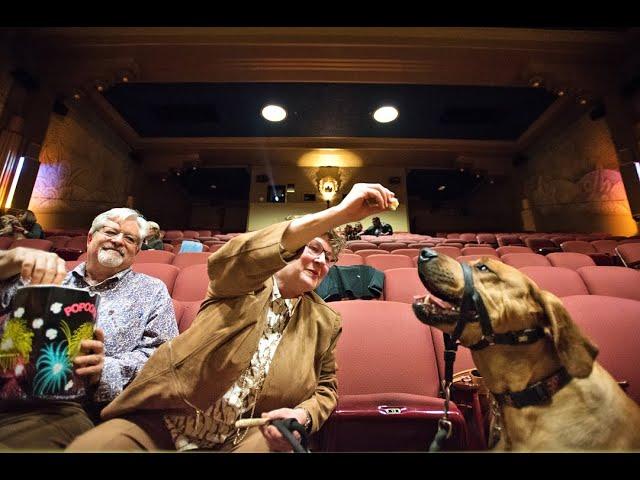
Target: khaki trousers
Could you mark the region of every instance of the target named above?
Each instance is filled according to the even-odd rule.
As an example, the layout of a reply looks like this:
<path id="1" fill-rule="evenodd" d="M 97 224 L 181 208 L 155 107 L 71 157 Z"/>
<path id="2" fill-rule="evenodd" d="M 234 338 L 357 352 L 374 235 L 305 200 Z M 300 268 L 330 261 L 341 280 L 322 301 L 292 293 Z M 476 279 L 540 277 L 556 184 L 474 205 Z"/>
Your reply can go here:
<path id="1" fill-rule="evenodd" d="M 3 406 L 0 412 L 0 450 L 61 450 L 68 446 L 77 436 L 91 429 L 95 426 L 81 405 L 70 402 L 53 402 L 32 407 L 15 405 L 9 406 Z"/>
<path id="2" fill-rule="evenodd" d="M 154 414 L 139 414 L 125 418 L 118 418 L 109 420 L 76 438 L 66 450 L 68 452 L 108 452 L 141 451 L 176 450 L 169 432 L 165 426 L 162 415 Z M 232 442 L 227 442 L 214 451 L 221 452 L 247 453 L 252 452 L 269 452 L 268 444 L 258 427 L 252 427 L 240 443 L 234 446 Z"/>

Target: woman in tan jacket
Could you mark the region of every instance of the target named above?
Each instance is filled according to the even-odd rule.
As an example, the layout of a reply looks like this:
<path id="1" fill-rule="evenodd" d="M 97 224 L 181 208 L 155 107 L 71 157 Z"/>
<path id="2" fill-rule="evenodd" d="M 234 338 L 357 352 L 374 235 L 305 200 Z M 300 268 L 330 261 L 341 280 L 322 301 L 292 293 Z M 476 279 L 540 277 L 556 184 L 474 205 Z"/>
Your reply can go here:
<path id="1" fill-rule="evenodd" d="M 288 451 L 292 448 L 273 425 L 236 430 L 235 423 L 239 418 L 266 417 L 271 419 L 294 418 L 312 432 L 318 431 L 338 403 L 334 350 L 341 330 L 340 317 L 313 292 L 335 262 L 344 242 L 331 229 L 390 208 L 394 194 L 380 184 L 356 184 L 340 204 L 326 210 L 238 236 L 208 258 L 209 290 L 195 320 L 188 330 L 159 348 L 135 379 L 101 414 L 105 422 L 76 439 L 69 447 L 69 451 L 178 450 L 204 449 L 222 451 Z"/>

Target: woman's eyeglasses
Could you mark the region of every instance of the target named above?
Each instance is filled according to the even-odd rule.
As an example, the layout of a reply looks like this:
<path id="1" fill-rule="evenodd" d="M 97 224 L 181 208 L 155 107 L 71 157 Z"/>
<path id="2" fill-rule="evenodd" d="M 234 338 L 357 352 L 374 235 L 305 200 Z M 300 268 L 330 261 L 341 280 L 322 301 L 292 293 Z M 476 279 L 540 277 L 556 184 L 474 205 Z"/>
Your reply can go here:
<path id="1" fill-rule="evenodd" d="M 306 247 L 312 255 L 314 255 L 316 259 L 324 253 L 325 263 L 330 266 L 334 265 L 337 261 L 332 252 L 325 250 L 317 241 L 313 241 L 306 245 Z"/>

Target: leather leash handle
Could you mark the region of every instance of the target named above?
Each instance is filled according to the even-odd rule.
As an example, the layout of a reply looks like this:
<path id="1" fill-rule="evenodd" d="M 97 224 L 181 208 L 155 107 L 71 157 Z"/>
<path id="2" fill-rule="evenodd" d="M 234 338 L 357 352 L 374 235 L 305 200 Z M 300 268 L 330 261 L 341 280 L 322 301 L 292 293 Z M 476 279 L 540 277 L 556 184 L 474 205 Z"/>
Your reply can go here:
<path id="1" fill-rule="evenodd" d="M 275 420 L 272 423 L 281 433 L 291 445 L 295 453 L 311 453 L 308 449 L 308 436 L 305 427 L 296 420 L 292 418 Z M 291 432 L 296 431 L 300 434 L 301 439 L 300 443 Z"/>

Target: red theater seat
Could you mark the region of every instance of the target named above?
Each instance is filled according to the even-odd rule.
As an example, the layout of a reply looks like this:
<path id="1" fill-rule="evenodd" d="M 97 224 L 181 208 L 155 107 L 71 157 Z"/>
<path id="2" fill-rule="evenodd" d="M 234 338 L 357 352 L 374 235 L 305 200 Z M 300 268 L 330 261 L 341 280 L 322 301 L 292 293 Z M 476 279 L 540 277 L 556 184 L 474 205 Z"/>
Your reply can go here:
<path id="1" fill-rule="evenodd" d="M 180 333 L 181 333 L 188 329 L 197 315 L 199 309 L 202 302 L 200 301 L 184 302 L 173 299 L 174 307 L 176 310 L 176 318 L 178 325 L 178 329 Z M 180 316 L 178 318 L 178 311 L 180 312 Z"/>
<path id="2" fill-rule="evenodd" d="M 510 245 L 506 246 L 501 246 L 496 249 L 496 253 L 501 257 L 506 254 L 517 253 L 535 253 L 530 248 L 522 245 Z"/>
<path id="3" fill-rule="evenodd" d="M 582 253 L 564 252 L 559 252 L 555 253 L 551 253 L 546 256 L 552 266 L 569 268 L 575 270 L 584 266 L 595 266 L 595 263 L 591 257 Z"/>
<path id="4" fill-rule="evenodd" d="M 9 249 L 14 241 L 14 237 L 0 237 L 0 249 L 3 250 Z"/>
<path id="5" fill-rule="evenodd" d="M 40 250 L 47 251 L 51 251 L 53 245 L 52 241 L 40 239 L 28 239 L 20 239 L 14 240 L 10 246 L 10 248 L 22 247 Z"/>
<path id="6" fill-rule="evenodd" d="M 341 266 L 345 266 L 360 265 L 364 264 L 364 259 L 361 255 L 352 253 L 341 253 L 338 261 L 335 265 Z"/>
<path id="7" fill-rule="evenodd" d="M 180 253 L 176 254 L 171 264 L 181 269 L 192 265 L 203 264 L 207 264 L 208 259 L 211 254 L 210 252 L 190 252 L 186 253 Z"/>
<path id="8" fill-rule="evenodd" d="M 587 295 L 589 292 L 581 276 L 575 270 L 561 267 L 541 266 L 526 266 L 518 269 L 536 283 L 541 289 L 546 290 L 559 297 L 574 295 Z"/>
<path id="9" fill-rule="evenodd" d="M 640 301 L 640 271 L 635 270 L 623 267 L 607 266 L 588 266 L 577 269 L 591 295 L 601 295 L 632 299 Z"/>
<path id="10" fill-rule="evenodd" d="M 551 266 L 550 262 L 547 259 L 544 255 L 533 253 L 510 253 L 501 255 L 500 260 L 505 263 L 516 268 L 528 266 Z"/>
<path id="11" fill-rule="evenodd" d="M 162 250 L 140 250 L 134 259 L 134 263 L 158 263 L 171 264 L 173 260 L 175 255 L 170 252 Z"/>
<path id="12" fill-rule="evenodd" d="M 409 304 L 388 301 L 372 302 L 356 300 L 332 303 L 332 307 L 343 316 L 343 332 L 336 349 L 340 393 L 337 407 L 322 429 L 322 450 L 331 451 L 426 451 L 436 432 L 438 422 L 442 415 L 443 401 L 438 396 L 440 380 L 430 328 L 417 320 Z M 455 404 L 451 403 L 451 419 L 453 423 L 453 434 L 445 443 L 445 449 L 463 449 L 467 444 L 464 418 Z"/>
<path id="13" fill-rule="evenodd" d="M 573 320 L 587 337 L 599 347 L 599 353 L 596 359 L 617 381 L 624 381 L 628 382 L 627 394 L 640 404 L 640 347 L 640 302 L 635 300 L 597 295 L 563 297 L 562 301 Z"/>
<path id="14" fill-rule="evenodd" d="M 385 300 L 412 304 L 416 295 L 425 296 L 427 291 L 419 278 L 417 270 L 414 266 L 410 268 L 400 268 L 390 269 L 385 271 L 384 295 Z"/>
<path id="15" fill-rule="evenodd" d="M 616 247 L 616 250 L 621 260 L 626 267 L 635 268 L 640 268 L 640 243 L 624 243 L 626 244 L 621 244 Z"/>
<path id="16" fill-rule="evenodd" d="M 157 263 L 134 263 L 131 267 L 133 271 L 151 276 L 162 280 L 166 286 L 171 297 L 174 287 L 179 270 L 178 268 L 172 265 Z"/>
<path id="17" fill-rule="evenodd" d="M 175 282 L 172 298 L 182 301 L 202 301 L 206 296 L 209 280 L 206 264 L 197 264 L 180 269 Z"/>
<path id="18" fill-rule="evenodd" d="M 413 267 L 412 259 L 404 255 L 384 254 L 382 255 L 369 255 L 364 260 L 365 265 L 368 265 L 383 272 L 389 269 L 398 268 L 408 268 Z"/>

